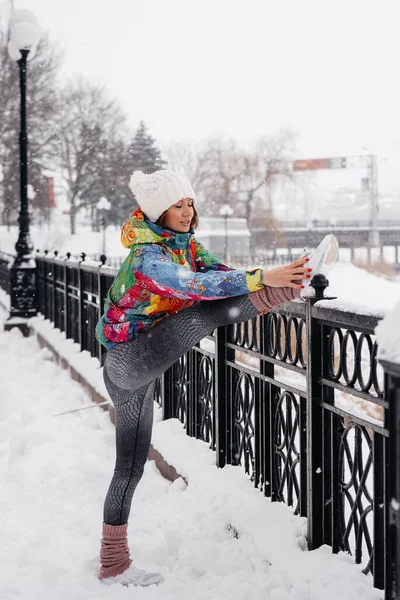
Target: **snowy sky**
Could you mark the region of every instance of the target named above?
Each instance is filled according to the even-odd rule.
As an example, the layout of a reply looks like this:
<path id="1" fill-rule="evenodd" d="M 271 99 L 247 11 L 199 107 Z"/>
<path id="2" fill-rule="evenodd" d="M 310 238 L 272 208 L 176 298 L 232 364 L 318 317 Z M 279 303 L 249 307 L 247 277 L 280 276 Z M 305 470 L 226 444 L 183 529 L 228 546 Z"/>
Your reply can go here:
<path id="1" fill-rule="evenodd" d="M 65 50 L 65 68 L 67 72 L 80 72 L 106 84 L 120 100 L 134 126 L 142 117 L 150 128 L 152 135 L 161 143 L 172 138 L 199 138 L 214 134 L 232 136 L 245 141 L 281 127 L 291 127 L 299 133 L 298 147 L 300 157 L 314 157 L 362 154 L 364 145 L 379 156 L 380 191 L 400 191 L 399 161 L 400 149 L 398 64 L 400 53 L 398 26 L 400 8 L 397 0 L 338 0 L 334 3 L 320 0 L 246 0 L 203 0 L 199 2 L 179 0 L 150 0 L 146 1 L 108 0 L 14 0 L 14 8 L 28 8 L 35 12 L 39 22 Z M 5 10 L 12 0 L 0 0 Z"/>

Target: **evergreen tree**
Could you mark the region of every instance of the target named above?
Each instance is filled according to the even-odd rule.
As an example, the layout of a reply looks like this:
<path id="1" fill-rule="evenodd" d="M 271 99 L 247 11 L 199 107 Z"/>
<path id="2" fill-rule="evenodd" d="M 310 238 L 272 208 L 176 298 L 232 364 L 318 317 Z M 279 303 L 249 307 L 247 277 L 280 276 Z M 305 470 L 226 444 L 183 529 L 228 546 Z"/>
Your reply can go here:
<path id="1" fill-rule="evenodd" d="M 148 132 L 145 123 L 141 119 L 139 126 L 132 143 L 129 148 L 129 161 L 132 173 L 135 170 L 141 170 L 147 174 L 154 172 L 165 167 L 166 163 L 161 157 L 161 151 L 155 146 L 155 141 Z"/>
<path id="2" fill-rule="evenodd" d="M 107 222 L 119 225 L 126 220 L 133 211 L 137 209 L 137 204 L 133 195 L 129 187 L 129 182 L 132 171 L 128 149 L 128 144 L 123 140 L 119 140 L 113 144 L 112 150 L 108 154 L 109 160 L 104 171 L 106 180 L 104 185 L 108 188 L 104 193 L 112 205 L 112 209 L 109 213 Z"/>
<path id="3" fill-rule="evenodd" d="M 120 155 L 120 159 L 118 171 L 120 184 L 119 203 L 119 209 L 116 213 L 117 217 L 124 218 L 137 209 L 138 205 L 128 186 L 132 172 L 136 170 L 140 170 L 147 174 L 149 174 L 161 169 L 165 168 L 167 162 L 162 159 L 160 151 L 155 144 L 155 140 L 151 137 L 143 120 L 141 120 L 133 140 L 127 150 L 126 159 Z M 124 194 L 125 190 L 128 190 L 128 195 Z"/>

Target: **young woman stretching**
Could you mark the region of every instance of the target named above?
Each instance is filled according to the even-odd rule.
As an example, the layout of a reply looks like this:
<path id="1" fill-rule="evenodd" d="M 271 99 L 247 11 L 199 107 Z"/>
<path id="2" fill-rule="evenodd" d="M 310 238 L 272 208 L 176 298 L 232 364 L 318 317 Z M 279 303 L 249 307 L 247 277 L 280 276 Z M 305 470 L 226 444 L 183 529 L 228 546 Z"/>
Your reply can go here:
<path id="1" fill-rule="evenodd" d="M 299 296 L 303 280 L 311 277 L 306 258 L 302 258 L 286 266 L 265 270 L 234 270 L 223 264 L 197 241 L 193 235 L 198 223 L 194 191 L 186 179 L 166 170 L 147 175 L 137 170 L 132 176 L 130 186 L 140 206 L 123 226 L 121 237 L 124 246 L 130 248 L 129 255 L 120 268 L 106 299 L 104 313 L 96 328 L 96 337 L 108 349 L 103 372 L 106 386 L 115 408 L 116 446 L 116 465 L 104 506 L 99 578 L 106 584 L 119 583 L 145 586 L 162 582 L 162 576 L 157 573 L 147 573 L 133 566 L 127 542 L 127 527 L 133 494 L 142 476 L 150 445 L 153 419 L 153 392 L 156 379 L 193 346 L 217 327 L 249 320 Z"/>

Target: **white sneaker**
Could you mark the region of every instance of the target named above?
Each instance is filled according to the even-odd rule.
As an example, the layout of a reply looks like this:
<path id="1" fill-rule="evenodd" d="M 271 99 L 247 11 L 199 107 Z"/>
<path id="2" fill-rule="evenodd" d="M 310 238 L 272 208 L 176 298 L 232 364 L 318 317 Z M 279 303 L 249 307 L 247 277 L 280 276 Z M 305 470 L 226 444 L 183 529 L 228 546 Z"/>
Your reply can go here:
<path id="1" fill-rule="evenodd" d="M 315 290 L 309 285 L 314 275 L 319 274 L 327 275 L 329 273 L 337 259 L 339 247 L 337 239 L 333 234 L 330 234 L 325 236 L 321 243 L 319 245 L 309 256 L 309 263 L 305 266 L 312 269 L 311 278 L 303 280 L 304 289 L 301 289 L 300 296 L 304 298 L 309 297 L 313 297 L 315 294 Z"/>
<path id="2" fill-rule="evenodd" d="M 145 587 L 155 584 L 163 583 L 164 579 L 162 575 L 158 573 L 149 573 L 136 567 L 131 564 L 129 568 L 121 574 L 113 577 L 109 577 L 101 580 L 102 583 L 106 585 L 119 584 L 126 586 L 131 585 Z"/>

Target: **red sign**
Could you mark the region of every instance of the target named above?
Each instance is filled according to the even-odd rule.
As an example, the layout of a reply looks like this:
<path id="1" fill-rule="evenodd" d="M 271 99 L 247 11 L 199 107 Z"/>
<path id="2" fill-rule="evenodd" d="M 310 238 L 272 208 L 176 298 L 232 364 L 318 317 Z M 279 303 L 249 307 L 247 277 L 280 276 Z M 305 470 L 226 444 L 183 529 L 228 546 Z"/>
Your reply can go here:
<path id="1" fill-rule="evenodd" d="M 327 165 L 327 159 L 306 159 L 302 160 L 296 160 L 293 164 L 293 171 L 306 170 L 311 170 L 328 168 Z"/>
<path id="2" fill-rule="evenodd" d="M 327 169 L 346 168 L 346 157 L 333 157 L 331 158 L 309 159 L 298 160 L 294 161 L 293 166 L 293 170 L 296 171 L 310 170 Z"/>
<path id="3" fill-rule="evenodd" d="M 47 177 L 48 193 L 49 208 L 54 208 L 55 206 L 54 185 L 54 179 L 53 177 Z"/>

